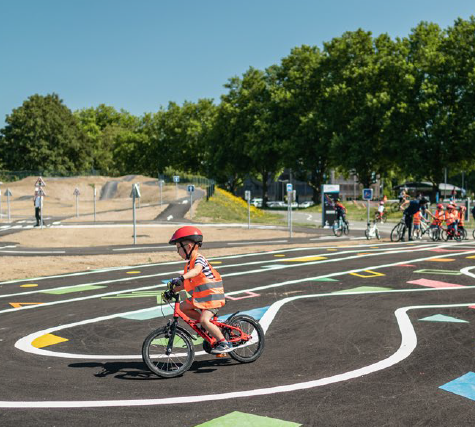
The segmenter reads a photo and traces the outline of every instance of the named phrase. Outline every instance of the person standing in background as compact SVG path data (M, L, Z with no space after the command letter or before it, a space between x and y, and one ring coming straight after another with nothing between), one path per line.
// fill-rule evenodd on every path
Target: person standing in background
M39 187L35 187L34 203L35 211L36 224L35 227L36 227L40 226L41 216L41 212L43 205L43 199L41 195L41 191Z

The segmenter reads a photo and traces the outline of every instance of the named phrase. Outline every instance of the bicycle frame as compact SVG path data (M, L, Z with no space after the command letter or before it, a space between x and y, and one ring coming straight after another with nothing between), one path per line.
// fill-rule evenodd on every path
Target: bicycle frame
M175 294L172 298L175 300L174 305L174 309L173 320L169 321L168 325L170 328L170 335L168 344L166 354L169 355L173 346L173 342L178 322L180 318L203 339L209 343L212 347L217 344L217 340L213 337L202 327L198 327L199 321L191 318L182 311L180 307L180 303L179 294ZM244 333L241 329L228 323L219 322L215 314L210 321L219 328L231 330L239 333L239 336L230 335L227 340L230 343L246 341L250 341L252 337L248 334ZM231 319L236 313L228 318Z

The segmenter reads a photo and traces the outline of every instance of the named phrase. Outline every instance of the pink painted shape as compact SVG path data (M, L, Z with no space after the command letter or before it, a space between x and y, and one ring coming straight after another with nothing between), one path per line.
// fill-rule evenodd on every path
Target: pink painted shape
M406 283L413 284L414 284L427 287L437 288L452 287L463 287L462 285L443 282L425 279L417 279L419 280L410 281Z
M473 309L475 309L475 305L471 305L473 306L469 306L468 308Z
M415 267L415 265L407 264L400 264L397 266L404 267Z
M234 300L240 300L244 299L249 298L259 297L261 295L250 291L246 291L246 292L248 295L247 296L237 297L226 296L227 299Z

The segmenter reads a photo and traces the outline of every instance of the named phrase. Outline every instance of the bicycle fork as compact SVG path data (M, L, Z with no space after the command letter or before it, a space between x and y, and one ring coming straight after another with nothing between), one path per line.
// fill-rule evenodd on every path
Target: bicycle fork
M168 329L168 333L169 337L168 338L168 342L165 354L168 356L171 354L173 346L174 339L176 334L176 327L177 323L176 319L172 320L170 319L167 325Z

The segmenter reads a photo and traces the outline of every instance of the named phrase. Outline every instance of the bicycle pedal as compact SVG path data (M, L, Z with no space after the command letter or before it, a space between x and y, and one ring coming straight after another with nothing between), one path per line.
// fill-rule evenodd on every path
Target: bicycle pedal
M215 355L217 359L218 358L224 358L229 357L227 353L219 353Z

